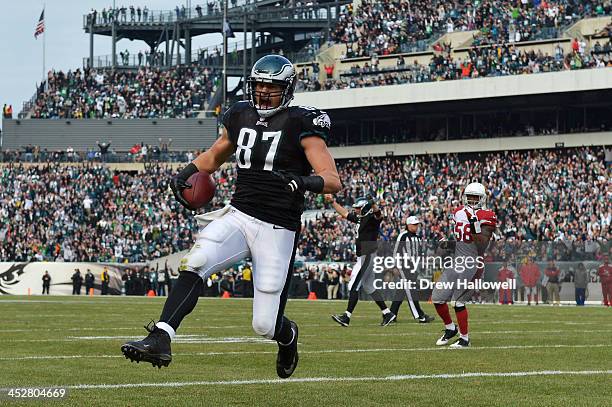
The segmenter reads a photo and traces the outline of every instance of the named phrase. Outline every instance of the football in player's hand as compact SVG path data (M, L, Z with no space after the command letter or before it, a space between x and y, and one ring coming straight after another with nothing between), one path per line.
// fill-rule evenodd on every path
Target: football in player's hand
M200 171L190 176L187 182L191 184L191 188L187 188L182 191L183 198L187 201L193 210L201 208L210 202L215 194L216 187L211 175L204 171Z

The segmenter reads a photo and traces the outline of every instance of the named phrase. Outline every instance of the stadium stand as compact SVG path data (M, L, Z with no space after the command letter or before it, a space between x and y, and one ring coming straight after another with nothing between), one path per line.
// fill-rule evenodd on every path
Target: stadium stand
M49 72L46 89L40 88L30 118L46 119L87 118L93 119L106 118L185 118L197 116L199 110L204 110L218 84L218 74L212 70L194 64L165 70L143 67L135 72L104 71L86 68L67 72Z
M419 63L416 59L411 63L406 61L403 56L398 57L396 66L379 67L379 58L374 58L360 66L357 62L347 70L340 72L338 80L331 78L320 83L317 76L306 75L304 70L300 73L298 91L312 91L341 89L428 82L498 76L529 74L570 70L612 67L612 44L609 40L602 45L598 40L590 52L566 51L560 44L556 44L554 56L540 50L522 50L514 44L508 44L471 47L465 56L454 58L451 53L441 53L433 55L428 64Z
M381 239L393 240L407 215L418 214L423 217L425 237L434 241L449 236L449 212L457 205L461 187L475 178L484 182L491 191L490 206L499 215L501 238L523 241L594 241L611 239L612 197L609 184L612 152L601 147L585 147L572 149L532 150L517 152L377 158L338 161L338 169L346 188L337 198L345 205L352 204L357 197L370 194L385 203L386 220L381 232ZM60 166L56 164L39 166L10 165L2 168L2 184L7 186L0 193L0 261L12 260L23 261L43 260L136 262L149 260L188 248L196 224L187 212L170 210L178 205L166 185L173 171L165 165L148 166L144 173L115 172L101 165L82 165ZM346 221L321 212L304 224L302 242L298 250L300 257L310 260L354 261L354 227ZM219 208L228 202L236 175L234 166L229 166L218 174L216 196L211 207ZM305 208L322 210L325 205L320 195L314 198L310 194Z
M172 168L165 166L148 167L145 173L139 174L112 171L108 168L99 165L77 164L67 166L51 165L25 167L12 165L2 168L2 184L8 186L1 191L0 215L1 259L23 261L30 260L142 262L188 248L191 243L191 233L196 230L195 221L175 200L168 188L168 182L173 172ZM229 194L224 190L223 173L219 177L218 200ZM221 205L215 201L213 205Z
M481 1L473 3L459 3L442 0L430 2L401 2L388 0L380 2L363 1L355 8L351 5L343 7L324 54L334 48L334 42L347 48L347 52L316 56L311 54L312 62L302 63L297 92L355 88L473 78L502 76L608 67L612 66L612 45L610 41L610 2L598 0L580 2L572 0L507 2L503 1ZM140 63L130 68L116 71L88 68L67 72L50 72L47 82L39 87L32 103L21 116L32 118L194 118L199 111L206 110L219 84L219 72L198 62L185 66L157 68L147 67ZM200 15L214 14L214 10L186 11L182 8L165 12L153 12L134 6L89 14L97 24L106 24L114 20L129 25L148 23L154 15L165 21ZM446 39L448 35L467 32L471 38L458 44Z
M386 55L407 52L423 51L430 45L431 41L444 33L459 31L477 30L489 42L498 43L507 41L516 42L559 37L562 29L585 17L609 15L612 9L609 2L599 0L591 1L564 0L548 1L526 1L516 2L493 0L470 2L454 2L445 0L404 2L395 0L374 1L365 0L355 9L349 6L340 17L339 22L333 33L334 40L345 45L347 58L359 56Z
M46 119L113 118L183 118L196 117L200 111L206 110L219 84L219 73L214 70L195 64L167 69L141 67L136 71L111 71L86 68L67 72L49 72L47 88L39 87L28 117ZM411 57L398 56L395 65L381 66L378 58L369 59L363 63L353 63L327 79L322 77L317 70L303 66L298 78L297 92L301 92L455 80L608 67L612 67L612 42L604 37L593 40L589 50L569 44L556 43L553 53L532 48L523 49L517 44L474 46L455 54L446 52L432 54L428 62L418 62L423 58L406 61Z

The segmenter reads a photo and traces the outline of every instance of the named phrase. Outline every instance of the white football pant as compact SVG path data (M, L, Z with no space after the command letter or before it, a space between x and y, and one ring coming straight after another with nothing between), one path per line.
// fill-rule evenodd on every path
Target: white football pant
M298 233L254 218L232 207L218 211L224 213L201 229L191 250L181 261L179 270L197 272L204 281L212 274L225 270L246 257L251 257L253 264L253 279L254 289L252 325L255 332L269 339L273 338L283 316L293 265Z

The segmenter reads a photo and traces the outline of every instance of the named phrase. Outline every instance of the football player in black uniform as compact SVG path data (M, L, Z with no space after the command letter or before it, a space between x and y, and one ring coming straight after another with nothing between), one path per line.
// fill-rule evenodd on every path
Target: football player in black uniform
M365 292L372 296L382 312L382 326L387 326L396 319L395 314L387 307L380 294L375 290L373 281L374 275L372 268L373 258L376 252L380 225L383 219L382 210L375 204L371 198L359 198L353 206L353 211L349 211L334 200L332 195L326 195L326 200L331 202L335 210L343 217L351 222L359 224L356 242L356 252L358 259L352 271L349 283L349 300L345 314L332 315L332 319L342 326L349 327L350 319L359 299L359 290L363 285Z
M267 55L254 64L247 85L248 101L237 102L224 114L219 138L208 151L201 154L181 171L170 183L177 201L188 207L181 194L184 189L190 187L186 180L199 170L213 173L235 152L237 167L237 180L230 204L222 209L198 216L198 221L203 225L192 248L180 264L180 275L165 304L158 323L148 328L150 334L143 340L123 344L122 350L127 359L149 362L158 367L167 366L171 360L170 342L184 317L194 309L202 286L207 277L226 268L247 257L252 257L254 290L252 327L256 333L278 342L277 373L282 379L291 376L298 363L298 325L283 315L301 224L305 190L315 193L336 193L342 188L334 161L325 144L331 125L329 115L315 108L289 105L293 97L296 74L293 64L287 59L278 55Z

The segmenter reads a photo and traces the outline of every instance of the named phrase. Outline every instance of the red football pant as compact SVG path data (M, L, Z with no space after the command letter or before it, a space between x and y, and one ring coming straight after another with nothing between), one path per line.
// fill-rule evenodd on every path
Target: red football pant
M463 307L464 308L460 311L455 310L456 315L459 327L459 331L461 335L467 335L468 333L468 313L467 308Z
M453 322L451 317L450 315L449 308L447 303L439 304L440 303L436 303L434 304L436 311L444 323L446 325L450 324Z

